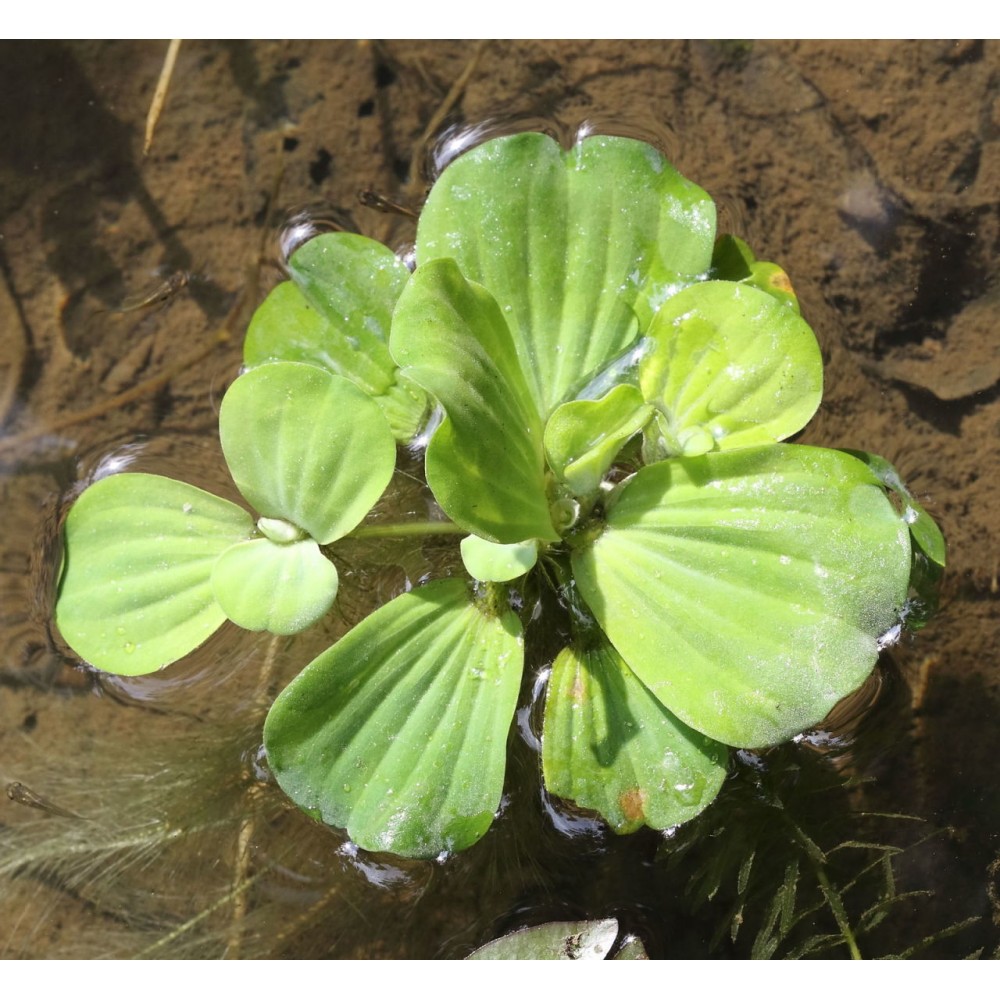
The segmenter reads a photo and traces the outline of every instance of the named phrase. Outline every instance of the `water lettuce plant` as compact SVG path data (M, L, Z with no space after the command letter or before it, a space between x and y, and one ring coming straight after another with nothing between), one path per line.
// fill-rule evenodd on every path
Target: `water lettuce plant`
M726 775L729 748L775 745L816 724L869 674L881 646L921 619L945 560L941 532L878 456L784 443L810 420L822 396L822 356L785 273L733 236L716 237L714 202L644 141L593 135L565 150L543 133L525 133L489 140L451 162L434 184L419 218L412 272L389 248L356 234L328 233L303 244L249 325L244 371L229 388L219 416L223 451L237 487L253 512L182 483L144 474L116 474L89 486L70 511L55 623L74 650L101 670L135 675L159 669L194 649L227 618L247 629L293 634L320 620L337 597L337 541L349 535L455 535L466 573L422 583L378 608L304 668L275 701L264 724L264 745L273 777L297 805L367 848L424 857L468 847L487 831L501 802L508 736L525 673L525 623L538 617L563 644L551 665L544 707L541 766L548 792L598 812L616 831L669 828L696 815L714 799ZM423 449L423 472L436 509L427 521L361 524L392 478L398 445Z

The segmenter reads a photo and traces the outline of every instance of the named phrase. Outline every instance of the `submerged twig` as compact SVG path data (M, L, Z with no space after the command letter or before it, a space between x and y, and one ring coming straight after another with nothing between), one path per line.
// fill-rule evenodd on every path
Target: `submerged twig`
M146 121L144 144L142 154L144 158L150 151L156 126L160 117L166 98L181 42L178 38L170 41L164 63L156 87Z
M462 72L455 81L443 100L431 117L414 147L409 166L409 184L416 184L419 165L428 144L438 131L446 118L463 95L489 42L488 40L481 40L476 45L472 55Z
M261 786L255 783L251 765L245 762L241 776L248 789L246 797L246 811L239 824L235 855L233 887L231 897L233 901L232 920L225 953L227 958L238 959L240 955L243 922L246 916L248 903L245 889L253 882L249 875L251 856L251 845L255 831L261 795ZM253 709L255 716L263 713L268 706L268 691L271 685L279 635L271 638L261 666L253 696Z

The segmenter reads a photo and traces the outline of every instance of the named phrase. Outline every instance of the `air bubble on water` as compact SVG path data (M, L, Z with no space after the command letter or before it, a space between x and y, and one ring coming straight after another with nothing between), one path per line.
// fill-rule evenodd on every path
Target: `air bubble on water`
M277 255L282 267L287 269L292 255L304 244L318 235L333 232L357 232L357 227L349 213L329 205L303 206L288 213L278 228L276 239L277 245Z

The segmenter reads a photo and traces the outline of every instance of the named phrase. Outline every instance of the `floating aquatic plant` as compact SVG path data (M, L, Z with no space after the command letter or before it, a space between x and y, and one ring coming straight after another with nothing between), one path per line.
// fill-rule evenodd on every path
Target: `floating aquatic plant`
M547 683L541 759L547 790L599 813L618 831L672 827L698 814L714 799L726 774L729 748L777 744L815 724L870 673L880 647L906 623L918 624L911 584L930 594L945 557L940 532L885 461L870 455L782 443L803 428L821 402L821 353L784 272L733 237L716 238L714 202L645 142L593 135L565 151L546 135L527 133L488 141L455 160L437 180L419 217L413 273L384 245L341 232L313 238L290 257L289 276L260 306L246 335L245 366L223 401L219 427L229 471L257 519L240 506L161 477L122 473L85 490L69 515L56 622L73 649L103 671L136 674L159 669L190 651L227 618L246 628L290 635L325 615L337 595L336 542L346 537L458 535L466 575L424 582L380 607L302 670L272 705L263 731L268 763L278 783L298 805L370 849L424 857L468 847L490 828L503 788L507 736L522 684L525 620L556 611L551 630L567 637ZM423 472L437 508L426 522L360 524L392 477L395 444L417 446L427 439Z

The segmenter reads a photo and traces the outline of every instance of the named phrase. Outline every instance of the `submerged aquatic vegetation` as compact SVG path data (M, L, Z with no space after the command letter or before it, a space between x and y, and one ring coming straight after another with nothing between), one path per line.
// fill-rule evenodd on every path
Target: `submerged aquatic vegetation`
M884 460L871 455L781 443L804 428L821 401L822 357L784 272L731 235L716 239L714 202L645 142L592 135L565 151L546 135L527 133L487 141L453 162L436 182L419 217L413 273L382 244L347 232L319 235L294 251L286 280L260 306L246 335L244 372L227 391L219 418L223 450L239 491L257 514L181 483L137 473L107 477L86 490L69 514L56 623L72 648L102 670L135 675L159 669L190 652L227 618L248 629L293 635L319 621L336 599L338 543L346 538L455 535L467 575L423 582L378 608L303 670L271 706L263 732L269 768L295 803L367 848L424 858L470 846L488 830L501 799L508 733L522 684L525 622L540 613L565 640L553 663L546 697L541 758L546 789L600 814L618 831L674 827L703 811L723 785L730 748L775 745L814 725L869 674L880 648L905 625L919 625L945 560L941 533ZM396 445L423 446L424 475L435 505L427 521L361 524L392 477Z

